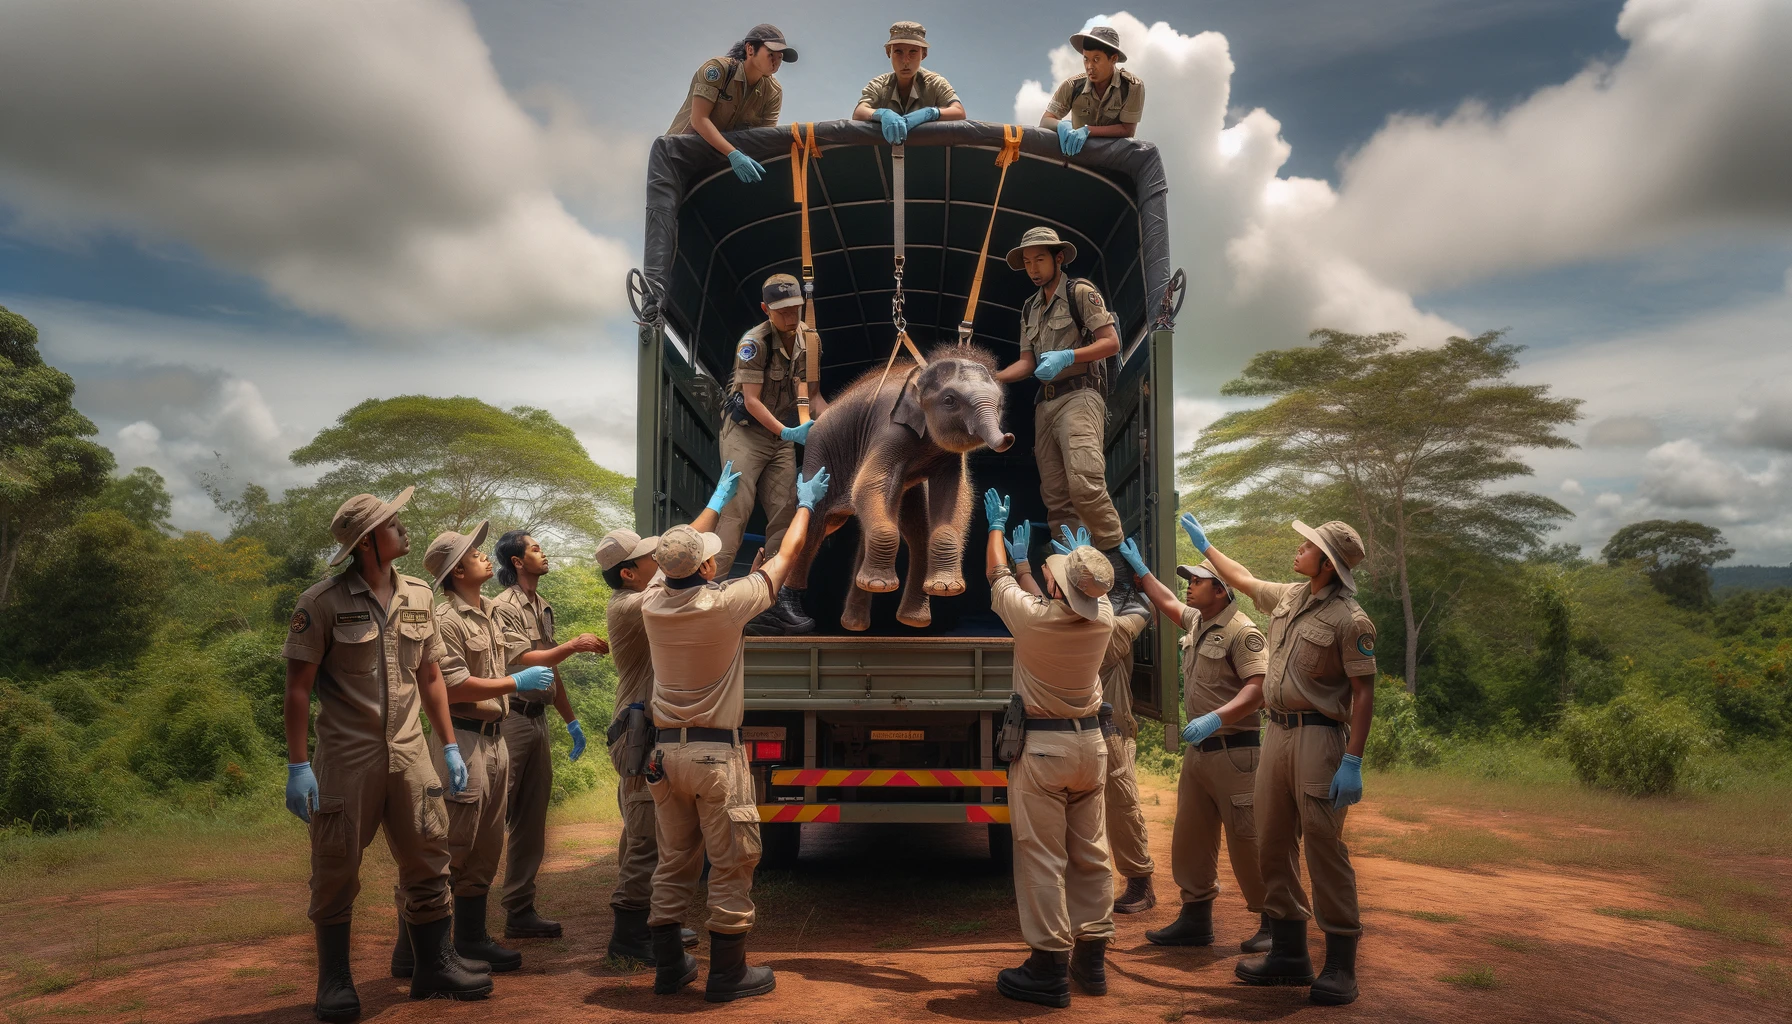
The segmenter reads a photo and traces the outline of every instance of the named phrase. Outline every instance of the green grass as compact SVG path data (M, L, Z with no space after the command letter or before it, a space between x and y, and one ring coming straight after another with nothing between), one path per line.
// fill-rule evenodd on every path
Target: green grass
M1724 908L1708 908L1705 916L1667 908L1603 907L1594 908L1595 913L1605 916L1628 920L1661 922L1692 930L1711 933L1738 940L1766 946L1777 947L1784 945L1775 930L1771 920L1755 914L1740 913Z
M271 997L278 997L292 994L298 991L298 985L291 983L282 983L274 986L267 990L267 995Z
M1458 870L1498 864L1507 864L1529 859L1530 854L1524 845L1489 831L1465 827L1441 825L1403 835L1384 835L1375 837L1364 845L1364 853L1418 864Z
M1522 936L1510 935L1496 935L1488 937L1488 941L1493 945L1499 948L1514 952L1525 953L1534 952L1543 949L1543 944L1537 940Z
M1390 909L1389 912L1415 919L1432 923L1447 924L1459 923L1466 919L1461 915L1447 912L1420 910Z
M1495 988L1499 984L1491 966L1481 965L1458 972L1440 976L1439 980L1462 988L1486 990Z
M1381 813L1389 819L1405 823L1424 823L1430 821L1430 816L1423 811L1404 805L1397 804L1381 808Z

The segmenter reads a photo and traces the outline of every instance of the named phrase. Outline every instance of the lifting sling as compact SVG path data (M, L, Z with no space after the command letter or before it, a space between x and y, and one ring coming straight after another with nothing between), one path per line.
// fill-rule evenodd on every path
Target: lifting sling
M806 352L806 372L796 381L799 425L811 421L810 400L810 387L819 388L820 355L820 341L815 329L814 288L814 268L809 214L808 179L810 161L821 157L821 151L815 137L813 122L792 126L791 164L794 199L800 206L802 263L801 280L804 301L803 314L797 325L797 338L804 344Z
M894 145L892 149L892 175L894 267L894 291L892 299L892 321L897 331L897 338L878 385L880 390L900 349L906 348L917 364L925 367L926 361L906 331L905 300L903 289L905 269L905 220L906 188L905 145Z
M958 329L959 345L970 345L974 335L973 321L978 303L994 227L999 209L1000 200L1009 167L1019 160L1022 128L1016 125L1003 125L1003 146L996 159L996 164L1001 170L986 232L977 261L972 283L968 294L966 308Z

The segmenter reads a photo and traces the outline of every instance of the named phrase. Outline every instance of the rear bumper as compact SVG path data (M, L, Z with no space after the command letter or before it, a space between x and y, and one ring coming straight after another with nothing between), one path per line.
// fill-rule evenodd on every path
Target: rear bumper
M760 821L764 823L921 823L945 824L964 823L1009 824L1009 806L1002 804L848 802L819 804L762 804L758 806Z

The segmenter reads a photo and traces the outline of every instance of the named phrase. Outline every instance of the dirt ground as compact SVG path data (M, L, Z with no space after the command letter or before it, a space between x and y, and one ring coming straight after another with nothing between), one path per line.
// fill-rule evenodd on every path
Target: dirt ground
M1225 874L1216 916L1217 945L1202 950L1154 947L1142 935L1175 917L1178 901L1168 867L1174 786L1142 779L1159 869L1156 910L1118 919L1106 998L1076 995L1066 1017L1098 1021L1256 1020L1339 1021L1785 1021L1792 1006L1780 991L1743 988L1724 976L1744 953L1760 972L1779 979L1792 963L1782 948L1735 950L1733 941L1666 923L1613 916L1612 908L1641 907L1657 889L1648 878L1519 867L1460 872L1365 856L1356 859L1365 924L1359 968L1362 999L1347 1009L1310 1007L1303 989L1254 989L1234 982L1235 944L1255 926ZM672 998L651 994L651 972L604 962L616 826L610 823L559 827L553 837L541 909L565 922L565 940L523 942L525 968L497 979L495 995L484 1003L412 1003L385 970L394 923L390 906L364 896L355 934L355 968L366 1019L386 1021L621 1021L708 1014L718 1021L1004 1021L1039 1019L1059 1011L1008 1001L994 992L994 972L1023 958L1010 881L990 866L980 826L926 828L807 826L800 870L763 873L756 890L761 919L749 946L751 960L777 970L775 994L720 1007L702 1002L702 981ZM267 1024L308 1021L313 982L309 932L252 941L179 946L125 958L60 992L8 1002L8 1018ZM1 945L30 950L39 962L78 955L77 942L56 934L56 902L70 899L204 921L224 895L218 886L175 882L161 886L71 897L28 898L0 906ZM1389 835L1414 826L1389 816L1372 800L1352 811L1349 830ZM266 901L303 915L304 889L265 883ZM1792 865L1763 860L1753 871L1792 886ZM368 889L389 885L389 873L369 873ZM368 851L371 865L384 855L378 842Z

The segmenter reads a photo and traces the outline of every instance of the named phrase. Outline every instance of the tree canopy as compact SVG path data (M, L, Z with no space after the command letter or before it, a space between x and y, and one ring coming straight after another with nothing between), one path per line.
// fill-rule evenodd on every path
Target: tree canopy
M1649 520L1624 526L1614 533L1601 552L1608 563L1638 562L1653 585L1678 606L1689 608L1703 608L1711 603L1711 567L1735 554L1733 548L1727 547L1720 531L1708 525L1688 520Z

